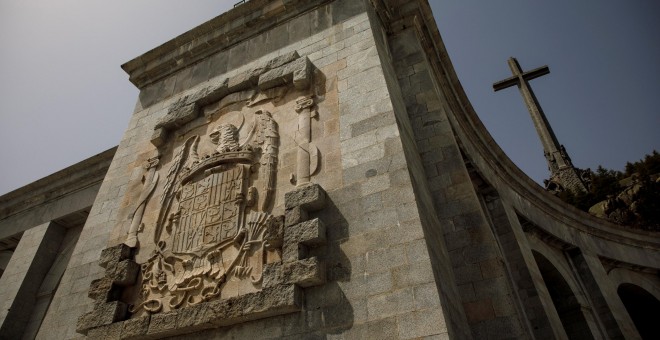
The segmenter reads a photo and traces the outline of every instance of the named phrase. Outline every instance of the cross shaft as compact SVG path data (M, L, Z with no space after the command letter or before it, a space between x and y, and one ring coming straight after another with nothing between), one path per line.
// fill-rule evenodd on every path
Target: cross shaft
M529 84L529 81L544 75L549 74L549 69L547 65L525 72L523 72L518 62L515 58L511 57L508 61L509 66L513 74L513 76L493 84L493 90L498 91L516 85L517 85L525 102L543 146L546 157L559 153L561 148L549 123L539 104L537 99ZM560 164L556 164L560 167L569 166L561 159L556 159L551 157ZM551 158L547 162L552 163Z

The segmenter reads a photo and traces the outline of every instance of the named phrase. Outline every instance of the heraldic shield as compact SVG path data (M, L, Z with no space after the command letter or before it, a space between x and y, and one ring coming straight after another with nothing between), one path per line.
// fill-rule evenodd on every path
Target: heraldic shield
M204 252L214 247L218 247L236 236L241 225L245 204L244 199L249 166L239 164L217 173L212 173L200 180L187 183L182 187L180 200L179 219L178 223L173 227L172 252L176 254L195 254L200 255Z
M235 296L260 290L263 268L269 251L280 243L282 220L265 211L269 205L273 191L277 161L278 136L276 124L269 112L260 110L254 113L254 122L243 143L239 143L238 136L239 129L230 124L220 124L207 136L191 136L175 152L167 176L160 202L161 207L154 237L155 249L147 261L141 265L142 283L139 294L139 302L130 309L134 313L154 313L176 309L215 299ZM210 154L199 156L198 151L200 143L217 145Z

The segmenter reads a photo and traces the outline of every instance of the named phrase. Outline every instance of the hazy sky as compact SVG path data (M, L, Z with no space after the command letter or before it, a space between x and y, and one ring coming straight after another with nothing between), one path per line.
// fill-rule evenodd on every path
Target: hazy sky
M552 73L532 81L532 86L560 142L565 145L576 166L595 168L598 164L621 170L626 161L635 161L660 146L660 109L655 105L660 92L660 4L657 0L515 1L431 0L438 25L460 79L475 109L496 140L517 165L538 183L548 175L541 146L516 87L493 93L491 83L511 76L505 60L514 55L526 70L548 64ZM0 194L8 192L116 145L120 141L137 99L138 92L119 65L232 7L236 1L203 0L185 1L161 0L0 0L0 146Z

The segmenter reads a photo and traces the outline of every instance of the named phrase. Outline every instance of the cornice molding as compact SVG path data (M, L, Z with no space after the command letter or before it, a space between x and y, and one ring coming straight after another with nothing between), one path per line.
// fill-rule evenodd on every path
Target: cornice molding
M210 55L228 48L260 34L297 16L333 0L251 0L224 13L153 49L125 63L121 66L124 71L129 74L129 79L139 90L174 73L197 63Z
M2 220L35 207L58 199L102 182L118 147L114 147L105 151L29 184L8 193L4 195L0 196L0 220Z

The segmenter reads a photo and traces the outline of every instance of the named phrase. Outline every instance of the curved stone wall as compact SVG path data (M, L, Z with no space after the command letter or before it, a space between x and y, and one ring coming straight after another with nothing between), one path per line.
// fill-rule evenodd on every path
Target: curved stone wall
M438 56L435 70L439 91L447 104L447 116L478 195L484 207L494 200L506 213L509 222L499 223L490 216L492 209L483 208L493 230L508 229L515 234L515 251L508 250L505 235L495 232L502 259L508 268L510 288L532 333L541 334L533 330L541 327L530 316L538 305L523 297L531 291L539 297L548 319L542 323L550 324L555 337L563 337L579 326L562 324L561 315L555 311L550 293L554 288L544 281L544 269L530 256L535 252L542 254L557 268L577 297L586 320L580 331L598 337L624 338L637 337L644 327L643 322L632 318L616 291L624 283L632 284L643 289L659 300L660 278L660 233L628 228L600 219L569 205L547 192L519 169L496 143L479 119L460 83L435 26L427 23L428 34L433 37L433 45L426 48L427 56L430 50ZM524 289L529 283L519 274L522 270L534 284L532 289Z

